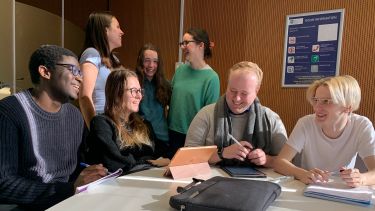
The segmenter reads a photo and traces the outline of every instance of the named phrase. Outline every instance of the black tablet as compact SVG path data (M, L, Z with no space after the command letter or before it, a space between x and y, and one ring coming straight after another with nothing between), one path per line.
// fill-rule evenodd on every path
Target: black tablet
M221 168L232 177L239 177L256 178L265 178L267 177L266 174L250 166L222 166Z

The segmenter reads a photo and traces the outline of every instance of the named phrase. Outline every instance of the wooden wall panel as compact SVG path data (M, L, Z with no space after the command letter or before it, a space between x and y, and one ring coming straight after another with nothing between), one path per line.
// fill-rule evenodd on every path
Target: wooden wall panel
M220 75L222 92L225 90L227 81L227 70L235 63L242 60L248 60L257 63L264 72L264 80L259 95L262 103L277 112L283 120L289 134L299 118L314 111L305 99L305 88L281 88L285 22L286 15L300 13L345 8L345 14L344 27L341 54L340 74L348 74L357 78L362 89L362 100L361 107L356 113L367 116L373 123L375 119L375 99L373 98L375 75L373 75L375 63L374 57L375 51L373 40L375 36L374 14L375 10L375 1L369 0L358 1L350 0L312 0L308 1L292 0L236 0L232 1L218 0L185 0L188 2L187 13L190 17L186 17L189 26L199 26L207 29L210 36L215 42L214 56L209 62Z
M264 72L264 80L259 95L262 103L275 111L281 116L288 131L290 133L298 118L313 112L305 99L305 88L282 88L281 84L284 42L285 16L291 14L345 8L345 16L341 55L340 74L349 74L357 78L362 89L362 101L361 106L357 113L367 116L373 123L375 119L375 100L372 96L375 89L374 59L375 51L374 41L375 33L374 15L375 9L375 0L311 0L307 1L295 0L231 0L185 0L185 30L191 27L200 27L206 29L215 45L212 59L207 61L219 74L221 82L221 93L226 89L228 69L235 63L245 60L257 62ZM167 76L170 80L174 73L174 65L178 58L179 2L178 0L145 0L141 1L121 0L97 0L93 3L78 2L78 6L68 3L72 0L66 0L68 6L66 10L72 13L66 16L76 15L81 17L72 18L73 22L81 26L85 24L88 16L86 7L102 10L103 5L107 5L109 9L117 16L125 33L123 47L118 50L120 59L126 66L134 68L138 50L146 42L152 42L160 47L165 61ZM59 4L44 0L18 0L22 2L36 2L40 8L47 6L58 12L60 8Z
M144 35L144 1L120 0L110 0L110 9L117 18L120 24L124 34L122 42L123 46L117 50L117 55L124 66L129 68L134 69L136 60L136 58L139 47L143 45Z
M73 23L83 29L85 27L89 14L94 11L102 11L109 10L109 4L110 0L82 0L78 1L74 0L64 0L65 8L64 6L65 12L65 19ZM19 2L33 6L47 11L57 15L61 16L61 0L16 0Z
M173 0L153 1L155 0L144 0L144 43L150 42L154 44L160 48L161 53L164 63L164 68L166 73L166 77L170 79L172 78L175 70L175 64L178 60L178 52L179 48L178 44L179 28L179 17L180 5L179 1Z
M186 0L187 8L186 14L192 17L186 17L187 21L184 27L185 31L191 27L196 27L205 29L209 35L210 40L214 42L213 54L212 58L207 61L210 66L219 74L221 83L221 93L225 93L228 69L234 64L240 61L247 60L245 53L246 53L245 48L246 34L248 29L245 26L247 22L247 18L249 15L247 9L248 1L240 1L212 0L203 1L197 0Z
M154 0L133 1L129 0L124 1L112 0L110 6L112 11L118 18L125 32L122 48L118 50L121 61L124 65L133 69L135 68L138 51L145 43L150 42L154 44L160 48L164 63L167 78L171 79L173 76L175 68L175 63L178 59L178 49L179 17L180 4L179 1L173 0L154 1Z

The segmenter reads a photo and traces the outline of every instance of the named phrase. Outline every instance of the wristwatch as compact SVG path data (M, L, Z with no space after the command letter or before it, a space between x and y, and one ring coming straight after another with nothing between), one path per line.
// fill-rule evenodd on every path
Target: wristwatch
M223 153L224 149L223 147L219 152L218 150L218 154L217 152L219 158L222 160L226 159L223 157Z

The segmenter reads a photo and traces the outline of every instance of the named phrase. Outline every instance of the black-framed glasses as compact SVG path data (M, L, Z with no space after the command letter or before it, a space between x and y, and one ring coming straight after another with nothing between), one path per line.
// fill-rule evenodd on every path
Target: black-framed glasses
M190 42L197 42L194 40L189 40L187 41L183 41L179 43L180 48L181 46L185 46L183 47L187 46Z
M63 63L56 63L56 65L62 66L66 68L75 76L82 76L81 70L75 65L71 64Z
M133 97L137 97L138 94L141 94L139 95L144 96L144 89L140 88L142 89L133 88L129 88L124 90L130 91L130 92Z

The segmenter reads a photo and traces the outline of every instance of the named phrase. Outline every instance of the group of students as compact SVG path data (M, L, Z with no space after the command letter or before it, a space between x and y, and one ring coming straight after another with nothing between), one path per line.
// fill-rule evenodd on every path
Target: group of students
M352 76L339 76L321 79L313 83L307 90L307 100L313 107L315 113L301 118L288 138L285 128L278 114L261 104L257 96L264 74L257 64L250 62L239 62L230 68L226 93L220 97L220 84L218 75L205 61L212 56L212 45L206 32L200 29L191 29L186 32L180 45L185 55L186 63L178 67L170 84L165 78L160 51L153 44L147 44L140 49L137 59L137 66L134 71L124 68L114 53L114 49L121 47L123 33L117 20L112 14L100 12L90 14L86 28L85 49L79 59L69 50L53 45L44 45L37 49L30 58L29 67L33 88L15 94L0 101L0 203L18 204L20 209L45 209L74 194L76 187L92 182L119 168L128 171L140 164L149 163L156 166L165 166L178 148L185 146L217 145L219 151L210 158L210 164L229 165L249 164L273 168L280 173L293 176L306 184L327 181L332 173L338 171L342 179L351 187L375 184L375 131L370 119L353 113L359 107L361 92L357 82ZM362 174L354 166L357 153L363 159L368 171ZM81 112L68 102L79 98ZM92 165L83 169L77 164L83 160ZM300 163L291 162L297 155ZM232 137L240 141L240 146ZM85 127L89 128L87 136Z
M20 92L0 101L0 203L19 205L18 209L45 209L74 194L77 187L99 179L109 172L121 168L126 172L135 168L140 164L150 164L156 166L166 166L178 148L184 145L186 132L190 121L201 107L216 101L220 94L219 77L204 60L211 56L211 43L206 32L200 29L190 29L184 36L184 41L178 45L184 50L187 63L179 66L171 83L165 79L162 60L159 50L153 44L146 44L140 49L135 70L130 70L123 67L114 53L115 49L121 47L123 32L116 17L107 12L91 13L86 28L84 49L78 61L78 57L68 49L53 45L41 45L32 55L29 62L29 69L33 84L33 88ZM80 111L68 102L79 99ZM83 169L78 165L82 160L91 165ZM174 132L172 139L177 141L175 145L170 141L170 135Z
M184 52L187 63L179 66L171 82L165 78L162 59L159 49L150 43L144 45L139 51L135 71L129 70L120 65L119 61L113 53L115 49L121 47L123 33L116 18L109 13L92 13L89 17L86 33L85 49L80 58L80 66L83 74L82 87L80 91L79 104L86 123L89 129L85 153L86 161L91 164L102 163L110 172L121 168L126 172L140 165L149 163L158 166L164 166L169 164L170 159L179 148L184 146L188 126L195 115L202 107L216 101L220 94L220 84L218 75L204 60L212 56L211 43L205 30L194 28L188 30L185 34L180 46ZM156 159L161 157L165 159Z

